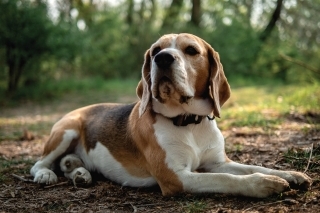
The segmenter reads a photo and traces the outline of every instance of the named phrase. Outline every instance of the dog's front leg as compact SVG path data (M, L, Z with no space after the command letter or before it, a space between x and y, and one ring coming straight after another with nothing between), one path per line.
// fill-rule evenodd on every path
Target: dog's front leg
M226 193L230 194L247 196L252 197L258 197L260 198L265 197L282 192L289 187L288 182L283 179L276 176L258 173L247 175L237 175L222 173L197 173L186 171L182 171L178 173L179 178L182 182L185 191L193 193L202 193L206 192L213 193Z
M30 171L31 175L34 176L34 182L42 184L55 184L58 180L57 175L50 169L58 157L64 154L70 146L73 140L77 139L78 134L75 130L71 129L64 130L64 129L57 128L56 130L52 132L45 146L44 150L51 150L47 154L43 156L39 161L37 161Z
M285 171L275 170L263 167L251 165L246 165L238 163L232 161L229 161L225 162L216 164L208 165L206 170L210 172L219 173L228 173L236 175L247 175L257 173L262 173L268 175L272 175L277 176L285 180L290 183L291 186L302 188L306 189L310 187L312 180L307 175L300 172L290 171Z

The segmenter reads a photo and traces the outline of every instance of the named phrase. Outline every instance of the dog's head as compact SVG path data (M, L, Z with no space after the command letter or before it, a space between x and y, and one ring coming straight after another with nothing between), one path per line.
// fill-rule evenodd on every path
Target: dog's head
M142 70L142 78L137 88L137 94L141 100L139 112L140 116L145 112L148 104L152 104L152 109L156 112L168 117L172 117L184 114L208 115L212 113L216 116L220 118L220 109L230 96L230 88L224 73L222 65L220 61L219 54L206 42L200 38L190 34L169 34L163 36L157 41L146 51L144 64Z

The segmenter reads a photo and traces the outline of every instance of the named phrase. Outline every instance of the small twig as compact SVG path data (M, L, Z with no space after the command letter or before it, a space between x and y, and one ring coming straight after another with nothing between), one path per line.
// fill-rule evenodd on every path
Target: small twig
M136 206L135 206L131 203L129 203L133 209L133 212L136 213L138 210Z
M318 186L312 187L312 190L315 190L320 189L320 185Z
M71 200L68 200L68 202L76 202L84 200L82 199L75 199Z
M139 207L153 206L158 205L162 205L159 203L154 203L152 204L147 204L135 205Z
M23 178L24 177L19 176L15 174L11 174L11 176L13 176L15 178L19 179L20 181L27 182L34 182L32 180Z
M309 167L312 156L314 144L313 142L311 145L311 148L310 153L307 165L305 171L302 173L306 173Z
M58 186L65 185L69 183L70 182L67 181L63 182L51 185L45 186L43 187L47 189L48 188L52 188Z
M316 68L309 65L299 60L293 58L284 54L280 53L280 57L281 57L286 60L300 66L309 70L315 73L319 74L320 72L320 70L316 69Z
M305 159L303 158L302 158L291 156L284 156L284 158L286 158L296 160L300 160L298 161L303 160Z

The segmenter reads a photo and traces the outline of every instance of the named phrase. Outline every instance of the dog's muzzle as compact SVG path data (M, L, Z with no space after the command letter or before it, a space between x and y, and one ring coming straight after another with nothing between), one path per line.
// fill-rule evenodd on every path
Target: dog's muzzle
M157 54L154 58L154 62L157 67L155 81L154 80L155 86L153 96L162 103L164 103L170 99L175 100L182 104L183 103L187 103L194 96L188 89L188 85L185 84L186 80L184 75L182 73L181 69L177 69L178 65L176 64L177 62L176 56L169 51L163 50Z

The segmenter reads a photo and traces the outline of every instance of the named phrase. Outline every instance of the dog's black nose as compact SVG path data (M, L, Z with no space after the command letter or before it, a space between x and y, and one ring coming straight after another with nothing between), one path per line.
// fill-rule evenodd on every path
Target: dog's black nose
M158 67L164 69L169 68L170 66L173 62L175 60L173 56L170 54L166 52L162 52L162 53L157 54L154 59Z

